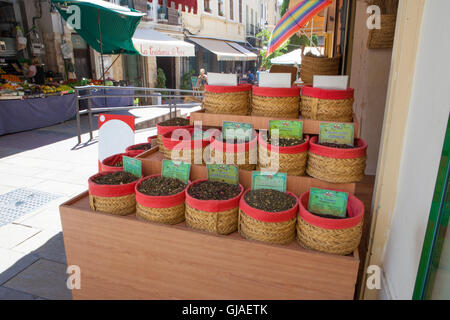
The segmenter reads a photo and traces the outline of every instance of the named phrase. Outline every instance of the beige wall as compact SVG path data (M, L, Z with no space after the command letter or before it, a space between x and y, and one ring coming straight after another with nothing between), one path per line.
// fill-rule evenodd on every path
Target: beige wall
M366 173L372 175L376 173L377 162L380 144L380 141L387 94L389 74L391 63L392 49L367 49L367 41L369 30L366 26L366 21L369 15L366 13L367 3L363 0L357 0L355 22L355 31L353 43L352 61L350 85L355 89L355 101L354 108L356 116L360 124L360 133L362 138L368 142L368 155Z

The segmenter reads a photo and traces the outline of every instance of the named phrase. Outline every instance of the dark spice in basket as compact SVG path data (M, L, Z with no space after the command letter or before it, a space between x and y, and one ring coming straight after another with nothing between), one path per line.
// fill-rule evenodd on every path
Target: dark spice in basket
M305 141L304 139L292 138L281 138L277 139L280 141L277 143L274 142L270 137L267 142L269 144L275 146L287 147L292 146L300 145L304 143Z
M139 179L139 178L128 172L123 171L119 171L117 172L113 172L100 176L97 177L93 179L93 182L100 185L116 185L127 184L135 181Z
M212 181L203 181L191 186L188 190L188 194L196 199L203 200L226 200L234 198L240 194L241 190L238 185L232 185L227 183Z
M343 144L329 143L318 143L316 144L320 145L333 148L346 149L354 149L358 147L356 146L352 146Z
M182 191L187 185L180 180L175 178L171 178L159 176L155 176L144 181L139 185L138 189L141 193L152 196L166 196L176 194Z
M173 119L166 120L157 124L160 126L187 126L191 123L190 122L188 119L182 118L171 118Z
M288 210L294 207L297 201L294 197L285 193L279 191L268 189L261 189L257 190L252 190L247 193L244 197L247 204L254 208L262 210L268 212L279 212Z
M131 150L147 150L151 149L152 145L151 143L144 143L146 144L142 144L134 146L128 149Z

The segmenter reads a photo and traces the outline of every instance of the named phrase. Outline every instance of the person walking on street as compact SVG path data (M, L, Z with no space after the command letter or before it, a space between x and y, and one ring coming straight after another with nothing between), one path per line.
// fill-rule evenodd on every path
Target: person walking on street
M207 83L207 75L205 73L205 69L201 68L203 69L200 69L200 75L198 76L197 83L197 87L198 87L200 91L204 91L205 86Z
M247 77L247 81L249 84L253 84L254 82L254 76L252 72L250 71L252 70L248 70Z

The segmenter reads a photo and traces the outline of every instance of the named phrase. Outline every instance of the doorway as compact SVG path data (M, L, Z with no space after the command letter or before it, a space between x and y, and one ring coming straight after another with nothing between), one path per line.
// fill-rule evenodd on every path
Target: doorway
M164 72L166 79L166 87L170 89L176 89L175 67L175 58L173 57L157 57L157 68L161 68Z
M78 82L83 78L91 79L92 77L91 60L89 47L87 43L77 34L72 34L71 37L73 47L73 51L75 64L75 73Z

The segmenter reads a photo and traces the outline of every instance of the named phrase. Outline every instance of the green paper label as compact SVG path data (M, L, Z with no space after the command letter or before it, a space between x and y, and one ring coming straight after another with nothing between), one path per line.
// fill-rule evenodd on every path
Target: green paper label
M224 164L211 164L207 165L208 175L208 180L211 181L223 182L226 183L236 185L239 183L239 175L237 166Z
M269 127L270 133L272 136L272 131L278 129L279 131L279 137L282 138L297 138L302 139L303 137L303 123L302 121L280 120L269 120Z
M187 184L189 180L190 172L191 165L190 164L178 161L164 160L163 159L162 166L162 176L165 177L175 178L180 180Z
M141 177L142 175L142 163L140 160L133 158L125 156L122 157L123 165L123 170L132 174L138 177Z
M265 189L269 189L276 190L281 192L286 193L287 179L287 174L278 172L278 173L265 172L257 171L252 171L252 190Z
M222 135L224 139L229 139L233 140L236 139L249 141L252 139L253 133L253 128L252 124L246 123L226 121L223 121L222 130Z
M308 210L314 213L320 214L329 215L340 217L346 217L347 206L348 198L348 193L329 190L320 189L316 188L311 188L310 193L308 206Z
M348 145L353 146L354 144L354 125L346 123L320 123L319 143L332 143Z

